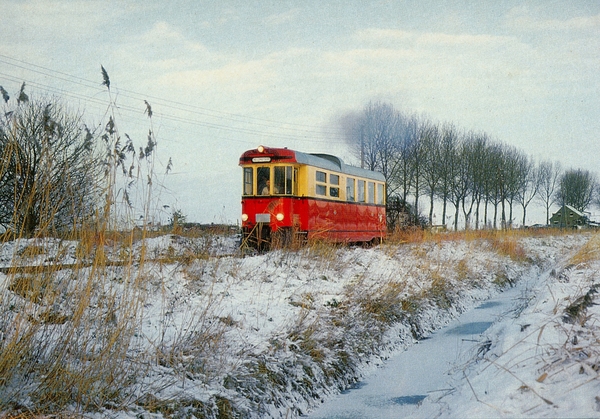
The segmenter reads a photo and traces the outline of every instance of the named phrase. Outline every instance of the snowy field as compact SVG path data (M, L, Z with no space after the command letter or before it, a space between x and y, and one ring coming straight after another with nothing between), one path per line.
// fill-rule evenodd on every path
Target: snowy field
M94 292L86 306L92 317L109 316L116 326L128 315L134 326L118 367L128 372L110 397L104 392L91 400L81 397L61 408L94 417L134 418L197 417L289 418L320 414L318 408L367 377L380 373L405 352L435 339L434 333L507 289L519 295L508 309L472 337L474 349L454 365L431 358L423 374L442 373L446 378L442 392L425 393L416 399L406 399L415 417L590 417L600 415L600 345L597 321L600 312L593 303L600 266L599 240L587 233L564 236L508 237L496 239L442 240L397 245L385 244L372 249L317 246L296 251L278 251L242 257L237 251L237 237L188 238L169 234L132 245L107 248L104 275L110 280L93 284ZM70 292L81 277L95 275L94 266L79 267L76 282L66 266L81 260L79 243L48 240L5 243L0 249L0 267L65 264L53 279L63 296L48 302L46 295L33 300L15 291L15 273L0 273L2 340L4 354L23 312L35 319L50 311L64 322L43 322L34 338L61 337L77 313ZM40 377L13 369L0 392L1 409L44 411L38 400ZM81 366L94 361L88 356L68 358ZM123 300L136 298L135 312L125 310ZM102 299L116 294L110 313ZM49 349L39 353L41 364L54 353ZM383 417L400 417L388 412ZM139 262L141 252L146 262Z

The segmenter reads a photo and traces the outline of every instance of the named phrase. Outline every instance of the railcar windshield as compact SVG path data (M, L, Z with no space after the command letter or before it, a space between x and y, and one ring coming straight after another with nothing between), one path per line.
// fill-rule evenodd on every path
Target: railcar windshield
M244 167L243 182L243 195L291 195L295 193L296 185L295 177L298 171L292 166L255 166L251 167Z
M273 194L280 194L291 195L293 192L293 187L292 166L275 166L274 169L274 187Z
M265 167L257 167L257 193L260 195L269 195L271 192L271 176L270 172L271 166L267 166Z
M253 177L253 169L250 167L245 167L243 171L243 194L246 195L252 195L253 193L253 184L254 186Z

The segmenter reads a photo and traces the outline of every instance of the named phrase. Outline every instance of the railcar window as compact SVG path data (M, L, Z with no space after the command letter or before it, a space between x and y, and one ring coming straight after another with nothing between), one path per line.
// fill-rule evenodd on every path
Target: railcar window
M327 193L327 187L325 184L321 184L317 183L316 185L316 189L315 191L317 195L321 195L325 196ZM316 181L319 182L326 183L326 173L321 171L316 171Z
M293 187L293 179L292 175L293 171L292 170L292 166L286 166L285 171L285 194L287 194L291 195L293 192L292 185Z
M338 187L340 179L339 175L331 174L330 173L329 180L330 184L333 185L337 185L335 186L330 186L329 191L329 195L332 197L339 198L339 192L340 188Z
M258 180L257 189L257 193L260 195L266 195L270 194L270 177L271 179L270 172L270 167L257 167L257 182Z
M274 174L273 193L276 194L281 194L285 193L285 167L274 167Z
M294 195L298 195L298 168L294 168L293 170L292 187L292 192Z
M273 194L292 194L292 166L275 166L274 169L274 177Z
M351 178L347 178L346 183L346 200L349 201L354 202L355 200L355 179Z
M251 167L245 167L243 171L243 194L246 195L252 195L253 193L253 168Z
M368 182L367 185L368 187L367 202L372 204L375 203L374 190L375 192L375 186L374 182Z
M384 184L378 183L377 186L377 198L376 203L380 205L383 205L384 203L384 196L385 198L384 191Z
M358 192L358 202L365 202L365 181L363 180L358 180L357 182L358 188L357 186Z

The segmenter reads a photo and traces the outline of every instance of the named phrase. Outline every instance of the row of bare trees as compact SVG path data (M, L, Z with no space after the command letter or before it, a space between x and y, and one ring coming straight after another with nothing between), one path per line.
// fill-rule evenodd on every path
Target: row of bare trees
M522 222L525 226L527 210L534 201L545 208L547 225L549 221L551 207L556 204L568 204L582 211L598 201L598 184L594 174L582 169L563 171L559 162L547 161L537 162L517 148L493 139L485 133L461 130L452 123L436 123L427 118L401 112L388 103L371 102L360 112L347 113L341 120L345 138L363 167L382 172L386 179L391 228L398 224L397 211L404 211L410 213L409 220L414 224L434 224L434 206L441 205L442 224L452 210L454 229L458 229L459 218L464 219L466 229L483 227L507 228L513 225L515 206L522 210ZM418 211L422 199L426 199L429 207L428 216L422 217Z

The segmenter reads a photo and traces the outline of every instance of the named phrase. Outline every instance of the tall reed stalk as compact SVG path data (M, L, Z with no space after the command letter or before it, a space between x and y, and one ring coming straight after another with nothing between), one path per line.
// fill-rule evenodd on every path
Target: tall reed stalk
M4 236L15 240L2 244L4 248L14 248L10 266L5 275L0 275L0 412L28 412L37 414L63 412L79 413L122 406L133 397L135 378L143 369L144 360L131 357L141 319L145 272L145 252L136 258L131 250L125 259L116 257L120 248L133 248L133 230L115 242L113 233L121 227L123 220L132 219L131 190L137 186L139 178L152 179L153 164L150 160L156 144L151 128L148 138L148 145L137 154L129 136L122 137L115 121L115 106L107 72L101 68L109 100L108 119L100 136L103 173L96 184L102 192L94 211L84 215L73 214L73 228L57 236L50 223L41 223L32 236L25 236L23 228ZM27 206L38 204L45 219L50 220L58 210L56 201L43 198L48 195L52 180L37 180L34 186L42 200L36 202L16 200L20 211L27 211ZM142 238L146 237L146 228L150 210L152 182L147 181L141 194L145 199ZM0 179L16 168L3 163L0 167ZM5 147L2 162L9 161L15 150ZM146 102L149 118L152 111ZM125 167L129 157L132 165Z

